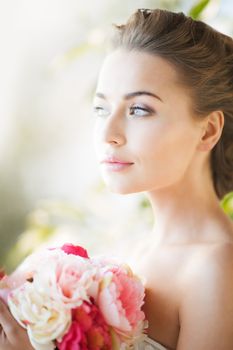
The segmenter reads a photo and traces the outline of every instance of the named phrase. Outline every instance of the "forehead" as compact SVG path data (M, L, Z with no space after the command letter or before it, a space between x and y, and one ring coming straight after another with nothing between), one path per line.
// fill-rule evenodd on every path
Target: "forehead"
M155 92L159 90L165 94L169 93L175 89L179 89L177 72L173 66L166 60L158 56L143 52L133 51L128 51L121 49L119 49L107 55L104 61L99 74L97 86L97 90L107 94L116 94L114 93L122 94L139 89L150 89Z

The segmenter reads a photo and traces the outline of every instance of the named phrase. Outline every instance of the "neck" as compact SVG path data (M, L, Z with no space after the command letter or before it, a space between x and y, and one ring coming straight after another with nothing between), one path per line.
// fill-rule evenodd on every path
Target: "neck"
M200 178L195 180L192 176L188 176L171 187L147 192L148 197L151 203L154 216L154 225L152 233L157 244L185 244L203 241L210 241L217 238L212 232L216 232L217 225L228 218L221 208L220 203L213 186L211 178L207 176L203 178L203 173Z

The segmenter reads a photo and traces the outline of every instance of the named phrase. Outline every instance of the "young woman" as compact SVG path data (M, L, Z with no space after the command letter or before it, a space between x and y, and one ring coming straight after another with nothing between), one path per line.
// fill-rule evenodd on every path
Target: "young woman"
M116 34L113 39L113 50L107 55L100 72L94 102L96 151L104 181L111 191L122 194L146 192L153 209L155 221L153 229L140 242L136 242L133 251L128 252L132 268L146 279L146 296L144 310L149 323L148 338L138 349L217 350L233 350L233 224L221 208L219 201L227 193L233 190L233 42L231 38L218 32L201 21L195 21L181 13L174 13L163 10L148 10L142 9L135 12L125 25L116 26ZM31 349L24 331L13 320L6 307L2 303L0 317L3 330L0 350Z

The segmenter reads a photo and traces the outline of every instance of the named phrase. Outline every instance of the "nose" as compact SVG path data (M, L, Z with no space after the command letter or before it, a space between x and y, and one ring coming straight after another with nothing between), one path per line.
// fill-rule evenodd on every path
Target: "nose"
M99 130L101 137L101 142L114 145L117 146L121 146L125 144L126 142L125 127L126 127L124 119L121 112L115 112L110 115L105 119L104 119L102 123L101 130Z

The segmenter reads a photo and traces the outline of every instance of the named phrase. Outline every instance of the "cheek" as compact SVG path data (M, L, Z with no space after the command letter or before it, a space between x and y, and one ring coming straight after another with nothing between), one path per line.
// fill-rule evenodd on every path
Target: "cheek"
M146 130L138 130L136 135L134 135L138 140L134 145L135 154L137 154L139 163L143 172L144 170L146 177L151 175L161 179L171 177L171 180L181 175L185 170L189 164L195 151L196 141L197 139L194 128L190 125L180 124L174 123L172 126L170 122L169 124L159 125L152 126Z

